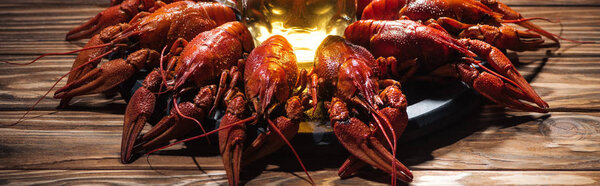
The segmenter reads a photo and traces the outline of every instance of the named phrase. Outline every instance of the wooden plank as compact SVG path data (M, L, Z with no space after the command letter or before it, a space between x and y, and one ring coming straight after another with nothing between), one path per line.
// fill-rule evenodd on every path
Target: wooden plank
M164 185L189 184L227 184L227 178L224 171L211 171L189 170L187 171L177 170L90 170L0 170L0 183L11 185L40 185L38 184L49 185L80 184L85 185L137 185L141 184Z
M143 158L131 164L120 164L119 159L123 115L119 114L113 114L78 111L36 112L31 114L36 117L25 121L18 125L8 128L0 128L2 135L0 140L5 158L0 159L0 169L49 169L53 168L66 169L85 169L89 168L100 169L148 169L149 165ZM190 156L191 150L170 152L175 155L162 157L155 161L153 155L149 159L153 167L174 167L194 169L195 164ZM219 153L212 147L212 156L200 159L200 163L207 169L222 169L219 157L214 157ZM4 116L2 123L18 120L22 112L2 112ZM192 149L202 151L202 146ZM182 145L174 148L181 149Z
M529 56L526 56L510 59L515 62L523 76L531 82L531 84L542 99L549 103L550 107L550 111L572 111L584 109L591 109L598 110L597 104L600 99L600 87L596 85L600 84L600 69L594 63L599 62L600 58L592 57L557 57L541 58Z
M600 180L598 176L600 175L597 171L582 172L574 171L461 171L457 172L451 171L416 171L414 175L419 175L414 182L415 185L453 185L457 184L464 185L529 185L548 185L561 184L584 185L597 185Z
M412 142L404 143L400 149L405 147L401 156L407 158L404 162L414 169L473 169L526 170L597 170L600 159L600 136L599 132L600 122L597 112L593 113L560 113L554 112L549 115L539 115L528 113L508 113L502 112L500 107L484 107L481 114L476 114L472 117L467 118L453 126L435 133L428 137Z
M554 112L549 115L515 112L505 113L504 109L496 106L482 107L481 113L476 113L456 124L415 141L402 142L399 146L399 158L413 170L473 170L598 170L600 163L600 114L596 112L586 113ZM178 146L150 157L148 162L144 157L131 164L122 164L118 162L120 148L122 115L77 111L60 111L58 112L36 112L31 115L40 116L9 128L0 128L0 143L2 147L0 163L0 169L130 169L162 169L195 170L198 166L204 170L221 170L222 166L216 147L199 143L189 143L185 146ZM301 144L312 144L308 141L293 140L306 165L310 170L333 169L338 168L347 156L344 149L338 145L317 147ZM277 165L300 171L288 150L285 149L266 159L266 165ZM19 117L22 112L2 111L0 115L0 122L12 121ZM324 154L331 158L322 159Z
M145 156L130 164L121 164L119 160L123 118L122 114L82 111L35 111L31 114L32 118L24 121L17 125L6 128L0 128L0 158L0 169L101 169L105 170L112 169L173 169L196 170L198 165L204 170L222 170L223 168L216 144L216 136L212 136L213 145L209 145L203 140L176 146L164 151L158 152L148 157ZM321 147L301 146L296 148L303 155L312 150L326 150L330 156L339 156L338 161L328 162L328 166L339 166L347 155L341 146L325 146ZM298 168L290 152L285 150L276 154L271 163L286 164L290 167ZM0 124L12 123L20 118L23 112L14 112L0 111ZM304 157L305 161L317 162L322 154L315 154ZM303 141L291 141L296 145L306 143ZM148 130L151 126L146 126L144 130Z
M144 184L176 185L185 184L227 184L227 179L224 171L176 170L0 170L0 183L11 185L23 185L46 184L56 185L73 184L100 184L121 185ZM577 185L595 185L600 183L600 171L440 171L418 170L413 172L415 179L411 184L416 185L489 185L506 184L529 185L551 185L559 183L567 183ZM312 177L318 185L388 185L389 177L376 170L369 170L348 179L340 179L334 170L311 171ZM301 172L287 173L276 171L263 171L262 174L250 180L242 178L242 182L249 181L244 185L263 185L267 184L280 185L307 185Z
M440 171L418 170L413 172L415 179L410 185L552 185L556 184L583 185L597 185L600 180L599 171ZM348 179L340 180L334 171L322 171L310 174L316 181L318 185L389 185L390 177L377 171L371 171L357 175ZM250 181L247 185L258 185L275 183L278 185L305 185L306 181L287 175L276 176L276 175L271 176L271 173L266 173L266 175L262 175Z
M399 157L415 174L415 184L478 184L482 185L503 184L546 184L564 183L598 185L600 172L600 101L599 44L578 44L563 42L562 47L549 53L545 50L518 53L518 60L511 51L512 60L521 62L519 69L533 80L532 85L551 106L550 115L516 112L488 103L471 116L452 126L414 141L402 141ZM37 109L30 116L35 117L15 126L0 128L0 184L20 185L32 184L227 184L226 177L216 147L200 143L180 145L147 158L143 157L130 164L121 164L118 160L125 103L119 98L105 99L98 95L77 98L73 110L55 110L58 100L48 99L43 101ZM106 7L108 0L74 0L66 4L61 0L24 0L0 5L0 60L25 62L42 53L67 51L81 48L85 41L69 42L62 41L66 32ZM22 67L0 64L0 116L0 124L7 124L17 120L26 109L45 92L58 77L70 69L74 55L49 57L34 65ZM594 41L600 41L600 12L597 7L600 1L590 0L569 1L565 0L531 1L503 0L527 17L545 17L562 21L562 25L536 21L543 28L571 39ZM341 146L312 147L299 145L307 142L293 140L311 174L320 185L386 185L390 182L386 173L367 168L351 179L340 180L335 173L347 155ZM251 180L247 185L282 184L307 184L301 171L288 150L284 149L266 158L242 173L243 180Z

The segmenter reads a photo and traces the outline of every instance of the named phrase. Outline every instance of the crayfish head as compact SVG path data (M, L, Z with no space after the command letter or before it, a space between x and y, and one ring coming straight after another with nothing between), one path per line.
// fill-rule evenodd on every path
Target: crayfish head
M367 65L367 61L359 58L349 58L340 66L339 70L337 86L337 94L345 98L349 98L353 97L357 94L366 100L369 105L376 108L375 104L381 102L377 96L379 89L377 79L370 66Z
M246 83L246 94L251 101L256 112L260 119L266 119L265 116L281 103L285 103L290 94L290 89L284 69L278 63L265 63L259 67L254 73L252 73Z

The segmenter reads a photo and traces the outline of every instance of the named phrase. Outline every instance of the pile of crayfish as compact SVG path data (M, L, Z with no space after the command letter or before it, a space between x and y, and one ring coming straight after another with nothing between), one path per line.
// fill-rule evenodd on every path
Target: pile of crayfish
M122 163L133 162L136 154L154 152L184 141L208 139L211 134L218 133L218 144L230 185L240 184L240 167L262 158L287 145L295 155L313 185L314 183L290 142L298 132L299 124L315 107L325 107L335 135L350 155L339 170L339 177L347 178L364 166L373 166L391 175L392 185L399 179L406 182L413 181L413 175L409 169L396 159L397 140L407 126L407 97L403 94L401 84L415 76L432 74L444 67L445 76L456 78L497 104L524 111L547 112L548 106L521 75L502 51L507 49L517 51L533 50L558 44L559 37L542 29L531 22L532 18L524 18L505 4L491 0L357 0L357 16L362 19L347 26L343 37L330 35L318 46L312 70L299 70L292 46L283 36L274 35L256 47L247 27L236 19L236 9L215 2L135 0L112 0L112 6L67 34L66 40L90 39L84 48L70 53L80 52L68 74L67 84L55 92L54 98L61 99L60 107L68 107L70 100L76 96L114 91L118 85L130 79L140 71L148 72L141 87L131 96L125 112L120 159ZM222 116L218 129L207 131L203 122L217 113ZM153 115L167 111L159 109L158 104L169 105L168 114L157 121L150 121ZM171 140L180 138L197 129L203 130L201 135L169 144ZM101 63L105 57L116 54L123 56ZM250 129L261 128L259 135L247 135ZM149 122L154 126L142 135L142 128ZM512 23L525 27L526 31L518 30L506 23ZM159 103L164 95L172 96L168 103ZM553 40L553 45L545 44L543 37ZM486 60L488 65L482 65L481 59Z

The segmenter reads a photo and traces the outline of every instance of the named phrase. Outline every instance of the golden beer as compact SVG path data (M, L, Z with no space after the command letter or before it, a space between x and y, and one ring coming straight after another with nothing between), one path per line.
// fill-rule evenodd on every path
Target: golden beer
M236 6L241 11L242 17L242 21L247 25L255 40L256 45L273 35L282 35L291 43L294 49L301 67L306 68L312 66L315 50L323 39L328 35L342 35L346 27L355 20L355 4L354 0L238 0Z

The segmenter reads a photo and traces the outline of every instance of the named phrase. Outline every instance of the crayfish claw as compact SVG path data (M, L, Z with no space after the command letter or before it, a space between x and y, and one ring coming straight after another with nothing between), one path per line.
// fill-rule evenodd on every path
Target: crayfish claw
M361 168L367 165L365 162L352 155L350 155L343 164L338 171L338 176L343 179L350 177L350 176Z
M282 140L280 135L273 131L275 129L270 129L269 131L260 134L244 152L243 160L243 164L247 164L253 162L266 156L276 151L285 145L284 141ZM274 123L277 128L285 137L288 141L294 138L298 131L299 127L299 120L301 119L303 110L303 106L298 96L294 96L288 100L286 105L286 109L287 116L281 116L276 118Z
M507 5L496 0L480 0L480 2L490 8L494 12L502 15L501 21L508 21L513 22L518 25L531 30L540 34L552 40L557 43L559 42L558 38L553 34L543 29L537 25L523 18L521 14L508 6ZM538 19L537 17L533 19Z
M377 138L371 135L371 132L366 124L355 118L350 118L346 123L338 122L334 127L334 132L342 145L353 155L359 159L390 174L393 172L390 162L394 162L397 170L395 172L397 178L407 182L411 182L413 178L411 171L396 159L392 155ZM339 171L346 174L344 170Z
M220 152L222 156L222 160L227 174L230 185L238 185L243 151L243 144L246 138L246 129L245 124L238 124L246 113L245 109L246 105L243 94L239 93L227 103L227 110L221 121L220 128L224 128L230 125L236 125L218 132Z
M128 22L131 17L121 10L121 5L117 5L108 8L105 10L99 13L85 23L73 29L68 32L65 39L68 41L78 40L81 39L88 38L98 33L105 28L120 23Z
M135 148L134 147L134 151L151 149L166 144L171 140L184 135L193 130L195 125L194 121L189 119L184 118L178 115L177 111L173 108L169 116L164 117L153 127L139 139ZM198 117L198 116L190 112L194 107L192 103L189 102L179 103L178 106L180 111L186 116L194 118Z
M487 98L499 104L509 107L513 108L527 111L531 111L543 113L547 112L547 105L540 107L536 107L526 103L525 103L518 100L524 100L531 101L532 99L524 94L518 89L513 87L513 85L506 83L498 77L486 72L476 72L477 74L472 73L468 74L465 72L469 71L473 72L473 70L459 69L459 73L461 77L469 76L473 78L471 81L471 85L476 91L480 93ZM470 68L465 64L458 64L459 68Z
M146 122L154 111L156 96L154 92L158 92L161 81L160 73L157 71L152 71L146 78L141 88L138 89L131 98L126 109L123 127L123 133L121 147L121 162L126 163L130 162L135 144L136 144L136 140L141 132Z
M248 164L264 157L278 150L282 147L286 145L279 135L272 130L260 134L257 138L244 152L243 160L243 164ZM297 121L293 121L285 117L281 116L276 119L275 122L276 127L281 131L287 140L293 139L297 133L299 126Z
M474 88L485 96L497 103L511 107L528 111L542 112L543 113L547 112L548 104L542 100L525 79L516 69L507 57L501 51L487 43L477 40L462 39L458 41L466 46L472 51L488 61L490 65L496 72L491 70L469 58L487 72L480 73L467 65L457 65L459 74L464 81L471 84ZM529 101L534 103L539 107L534 107L528 104L519 101L518 99ZM513 85L515 88L508 88ZM507 82L506 84L503 80Z
M145 67L147 63L152 64L156 63L158 61L159 57L158 53L152 50L146 49L142 49L130 54L126 60L122 59L117 59L109 61L103 64L98 68L92 70L81 77L80 78L69 83L55 92L54 98L71 98L77 96L104 92L112 89L124 81L128 79L141 68Z
M539 34L527 31L521 31L509 26L502 26L498 27L486 25L476 25L468 28L461 32L458 36L460 38L472 38L481 40L491 44L492 45L499 48L508 49L515 51L523 51L536 50L542 47L544 41Z
M390 174L395 173L396 178L400 179L406 182L412 182L413 176L409 169L407 168L394 157L379 140L365 123L354 117L350 117L348 109L345 103L337 98L333 98L329 112L334 132L340 143L354 156L358 159L378 168ZM339 171L339 175L348 176L361 165L353 162L358 160L349 159ZM393 167L390 162L395 162ZM394 166L396 170L392 170Z
M171 140L182 136L199 127L205 133L204 128L200 122L206 117L211 106L214 101L216 92L216 86L212 85L209 85L202 88L195 97L193 102L185 102L176 104L171 110L169 115L164 117L151 129L138 140L138 143L134 150L147 150L167 143Z

